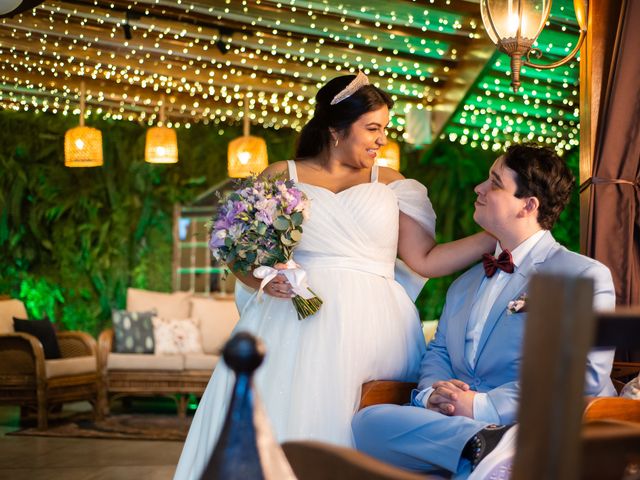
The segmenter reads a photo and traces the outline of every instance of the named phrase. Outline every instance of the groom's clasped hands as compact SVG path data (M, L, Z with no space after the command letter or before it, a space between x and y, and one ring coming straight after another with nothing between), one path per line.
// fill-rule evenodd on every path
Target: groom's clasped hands
M434 390L428 399L427 404L428 409L450 416L465 416L473 419L473 400L476 392L470 389L469 385L462 381L457 379L452 379L433 383L432 387Z

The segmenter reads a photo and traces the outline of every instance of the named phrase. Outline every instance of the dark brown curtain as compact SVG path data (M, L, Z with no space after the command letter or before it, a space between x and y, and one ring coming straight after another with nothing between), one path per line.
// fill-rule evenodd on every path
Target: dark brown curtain
M592 177L584 184L581 190L590 189L589 216L589 226L587 234L587 255L600 261L611 269L615 286L618 305L640 305L640 0L626 0L621 3L620 15L607 78L603 78L603 89L597 121L597 130L592 163Z

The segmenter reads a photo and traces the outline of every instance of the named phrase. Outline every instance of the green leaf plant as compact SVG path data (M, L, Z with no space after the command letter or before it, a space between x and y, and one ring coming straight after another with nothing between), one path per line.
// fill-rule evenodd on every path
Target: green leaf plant
M46 314L63 329L82 329L95 335L110 322L111 308L125 308L127 286L163 291L171 291L173 207L177 203L185 204L226 177L227 142L242 134L241 125L219 126L198 124L178 129L179 163L174 165L154 165L143 162L146 127L133 122L87 119L87 124L100 129L103 135L104 166L95 168L68 168L64 166L63 140L65 131L77 125L77 118L43 113L0 111L0 273L0 293L24 300L30 317L41 318ZM254 133L266 138L272 160L286 159L294 147L295 131L260 130L257 126Z

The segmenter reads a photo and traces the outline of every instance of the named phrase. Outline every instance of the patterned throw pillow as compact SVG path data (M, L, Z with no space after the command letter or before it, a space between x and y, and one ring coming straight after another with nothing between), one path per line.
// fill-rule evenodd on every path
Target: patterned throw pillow
M156 350L156 354L164 354L169 355L195 353L203 353L202 343L200 330L196 319L187 318L185 319L163 319L155 316L152 320Z
M154 340L152 318L157 314L153 311L141 312L131 312L124 310L112 310L112 319L115 337L115 352L120 353L145 353L150 354L154 353Z

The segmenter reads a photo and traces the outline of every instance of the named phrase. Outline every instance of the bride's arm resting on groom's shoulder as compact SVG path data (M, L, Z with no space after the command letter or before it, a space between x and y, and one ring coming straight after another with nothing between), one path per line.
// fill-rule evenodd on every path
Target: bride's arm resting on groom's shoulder
M431 278L445 276L465 268L482 258L482 254L494 251L496 246L496 238L485 232L478 233L465 238L442 244L436 244L435 238L421 227L420 223L400 211L399 230L398 255L411 269L425 277ZM380 168L382 182L387 183L406 178L401 174L389 168Z
M405 214L400 213L398 252L399 256L410 268L424 277L433 278L448 275L465 268L482 258L482 254L494 251L496 246L496 239L485 231L457 240L441 244L436 244L435 239L414 220Z

